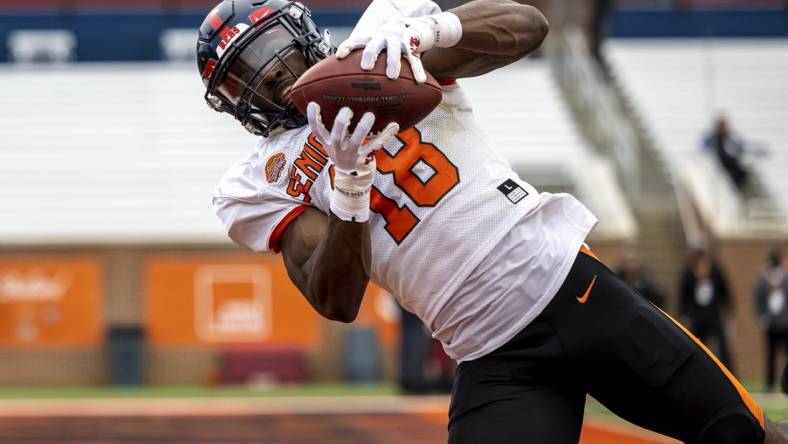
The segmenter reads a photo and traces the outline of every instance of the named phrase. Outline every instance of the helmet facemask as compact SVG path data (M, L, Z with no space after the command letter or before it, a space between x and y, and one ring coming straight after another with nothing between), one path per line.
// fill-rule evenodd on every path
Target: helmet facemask
M306 118L299 113L289 99L289 89L307 69L333 52L333 48L321 37L302 5L293 3L267 18L263 25L247 30L227 46L209 82L206 97L208 104L216 110L231 113L246 129L255 134L266 136L276 127L295 128L306 124Z

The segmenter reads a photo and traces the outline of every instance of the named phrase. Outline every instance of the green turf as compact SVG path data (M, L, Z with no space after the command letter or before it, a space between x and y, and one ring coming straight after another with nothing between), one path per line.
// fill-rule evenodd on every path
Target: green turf
M195 398L260 398L283 397L390 396L397 396L397 387L389 384L372 385L325 384L307 384L309 385L286 386L270 388L187 386L148 386L135 388L98 387L34 388L0 387L0 399L10 400L18 399L142 399ZM785 402L771 402L763 406L767 416L773 420L788 419L788 397L785 397ZM617 422L622 421L590 397L586 406L586 412L596 418Z

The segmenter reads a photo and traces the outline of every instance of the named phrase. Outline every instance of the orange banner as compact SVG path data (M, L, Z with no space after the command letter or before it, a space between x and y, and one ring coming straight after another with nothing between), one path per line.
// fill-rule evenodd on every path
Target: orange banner
M0 259L0 347L91 347L101 343L102 333L102 270L98 260L88 258L70 259L36 259L18 260Z
M145 265L145 286L148 332L151 343L156 345L183 346L206 344L252 343L286 344L310 347L321 345L323 321L289 279L279 256L256 256L180 258L170 257L152 258ZM359 316L359 323L379 327L383 343L389 344L396 339L396 307L384 292L371 286Z

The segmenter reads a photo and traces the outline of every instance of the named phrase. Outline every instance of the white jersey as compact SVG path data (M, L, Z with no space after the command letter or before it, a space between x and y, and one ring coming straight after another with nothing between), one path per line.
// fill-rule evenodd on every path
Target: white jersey
M540 257L545 246L555 250L533 268L539 274L562 281L585 237L597 220L571 196L541 195L513 172L506 161L491 145L475 121L469 102L458 85L444 87L442 102L427 118L384 146L376 156L378 171L372 189L370 224L372 248L371 280L394 296L402 306L420 317L456 360L480 356L517 333L492 327L498 322L484 307L497 303L504 292L463 293L466 282L483 289L486 284L476 268L495 265L484 261L497 255L490 250L512 247L500 243L521 221L534 220L532 214L550 200L561 200L567 205L580 208L567 224L566 210L562 210L554 223L541 223L530 237L544 242L532 242L517 253ZM230 237L236 242L257 251L278 251L277 241L288 223L310 205L328 214L332 191L333 168L326 151L310 133L307 126L263 139L257 148L227 172L215 192L214 206ZM536 315L557 290L555 285L536 279L542 285L531 298L507 297L514 305L505 310L509 318L515 309L523 314L515 320L520 328ZM529 269L507 274L529 276Z

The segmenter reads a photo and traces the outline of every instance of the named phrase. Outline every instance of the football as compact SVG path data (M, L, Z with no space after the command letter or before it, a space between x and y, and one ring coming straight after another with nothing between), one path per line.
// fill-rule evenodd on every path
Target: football
M351 130L365 112L372 112L377 117L371 133L380 132L389 122L397 122L402 130L412 127L421 121L440 103L442 95L440 86L434 77L427 72L427 82L423 84L416 83L409 63L403 58L399 77L393 80L386 77L386 58L385 51L380 54L373 69L367 72L360 68L361 50L355 50L341 61L332 55L318 63L305 72L294 85L291 91L291 99L299 111L305 115L308 103L314 101L320 105L322 121L330 131L336 115L342 107L349 107L353 112Z

